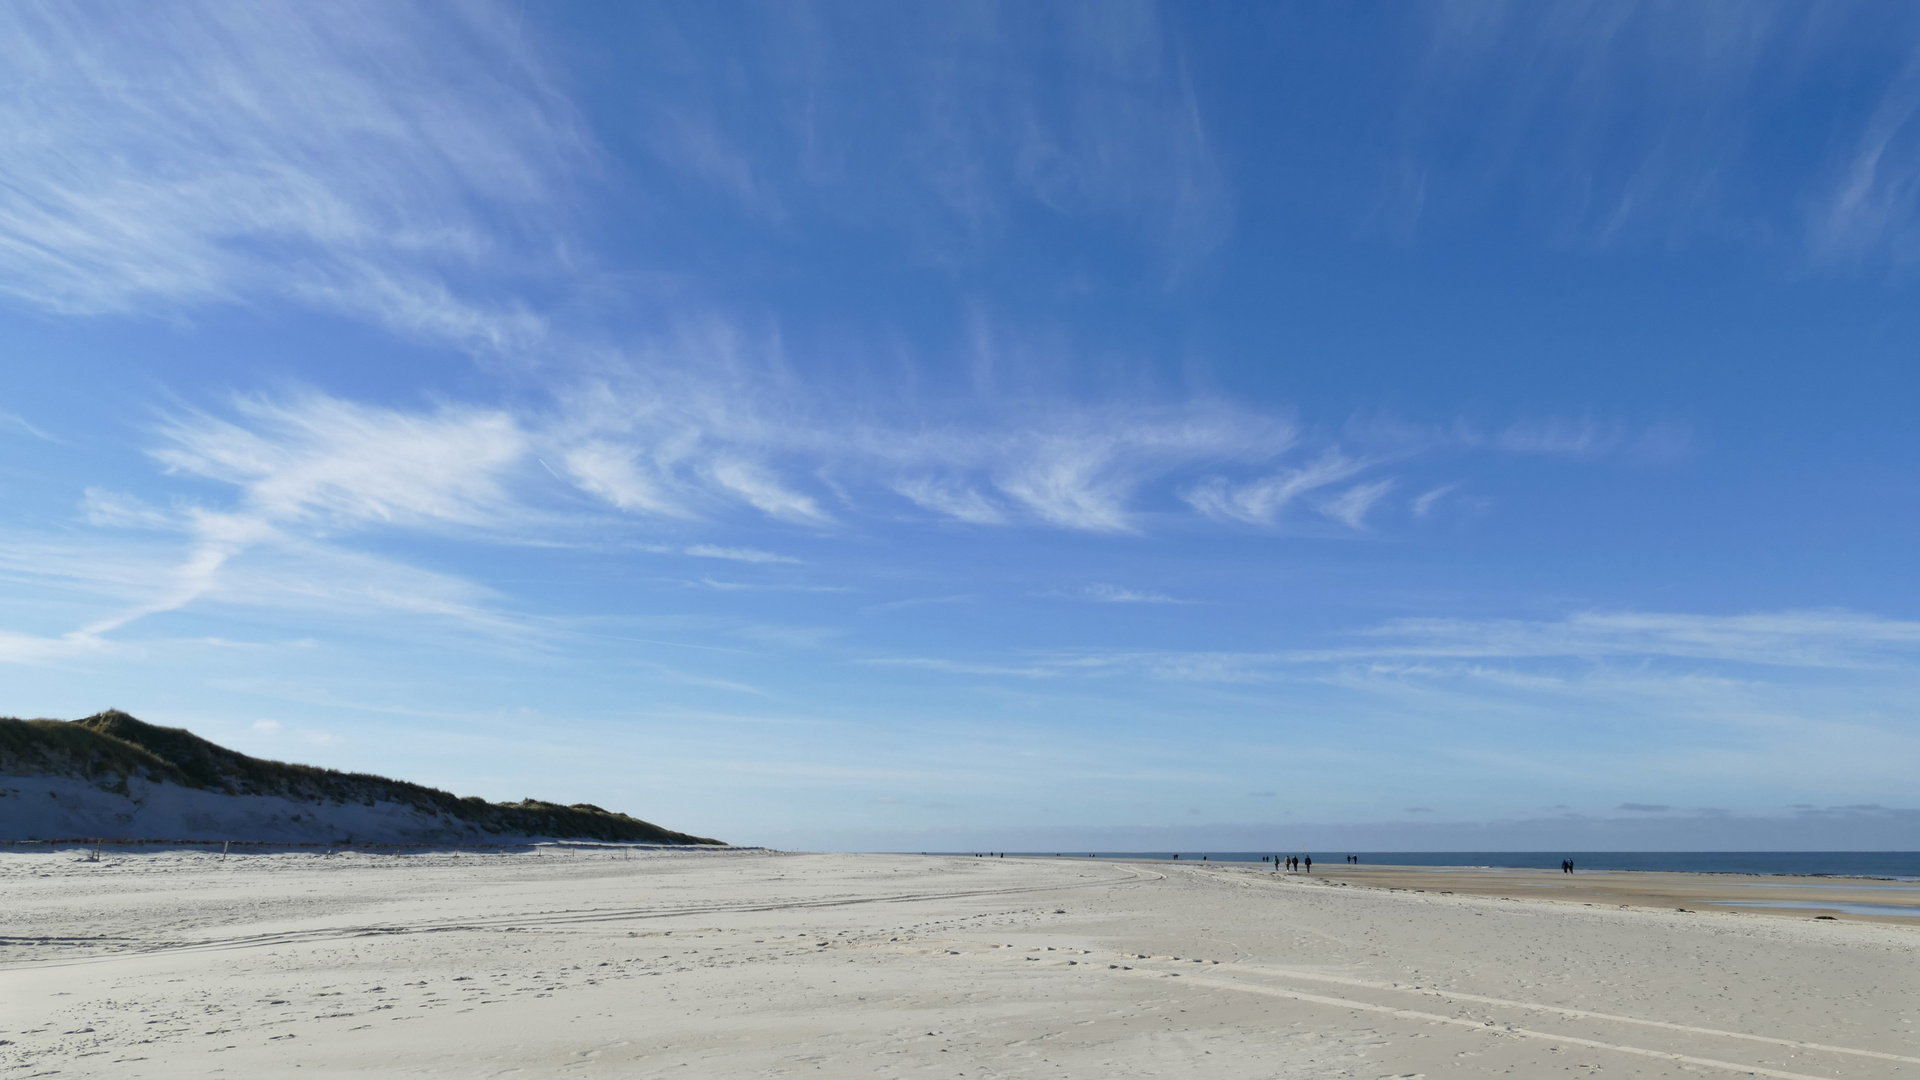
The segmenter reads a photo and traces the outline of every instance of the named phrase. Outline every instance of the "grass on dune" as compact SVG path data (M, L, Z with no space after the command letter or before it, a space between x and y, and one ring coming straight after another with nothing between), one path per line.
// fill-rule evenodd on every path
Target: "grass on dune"
M561 805L528 798L517 803L493 803L389 778L255 758L217 745L184 729L151 725L116 709L73 721L0 718L0 773L78 777L104 789L126 794L133 777L233 795L264 795L335 804L393 802L468 824L490 833L604 840L688 844L718 844L722 842L681 833L589 804Z

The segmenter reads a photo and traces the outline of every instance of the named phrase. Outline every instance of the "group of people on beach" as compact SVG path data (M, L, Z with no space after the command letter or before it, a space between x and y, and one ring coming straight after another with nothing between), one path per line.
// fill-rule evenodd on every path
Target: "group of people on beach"
M1283 857L1275 855L1263 857L1262 861L1268 861L1274 864L1277 868L1284 866L1285 870L1294 871L1301 870L1304 866L1305 872L1311 872L1313 861L1310 856L1290 857ZM1351 865L1357 865L1360 861L1358 855L1347 855L1344 861Z
M1573 860L1567 859L1562 861L1561 868L1563 873L1570 874L1574 873L1575 867Z

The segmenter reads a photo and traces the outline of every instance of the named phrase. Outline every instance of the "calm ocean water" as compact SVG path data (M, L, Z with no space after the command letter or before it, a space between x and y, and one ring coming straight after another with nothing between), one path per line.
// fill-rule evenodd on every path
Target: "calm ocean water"
M1819 875L1920 880L1920 852L1344 852L1281 852L1279 856L1310 855L1317 865L1336 869L1349 854L1358 856L1362 865L1486 867L1492 869L1558 869L1562 859L1572 859L1580 869L1779 875ZM1008 852L1026 856L1172 859L1175 852ZM1179 859L1259 863L1268 852L1192 852L1177 852Z

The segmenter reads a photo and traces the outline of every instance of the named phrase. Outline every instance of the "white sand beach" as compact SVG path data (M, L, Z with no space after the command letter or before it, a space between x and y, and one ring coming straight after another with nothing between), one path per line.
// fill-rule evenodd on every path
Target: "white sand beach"
M1260 866L550 847L534 851L395 854L181 850L107 851L96 864L76 850L0 850L0 1075L25 1077L375 1076L842 1077L1327 1077L1628 1076L1896 1077L1920 1074L1920 926L1764 910L1677 911L1658 896L1540 899L1277 876Z

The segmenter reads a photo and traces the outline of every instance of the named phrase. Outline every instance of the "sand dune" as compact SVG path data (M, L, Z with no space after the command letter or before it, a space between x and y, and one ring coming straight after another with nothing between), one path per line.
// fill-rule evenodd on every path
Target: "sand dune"
M82 862L77 851L1 854L0 1063L12 1075L148 1077L309 1075L312 1070L398 1076L1262 1077L1625 1076L1897 1077L1920 1074L1920 928L1753 912L1706 913L1332 885L1241 866L554 847L516 854L253 854L155 851Z
M463 842L481 843L495 838L472 824L397 802L341 803L292 799L275 795L234 795L133 778L125 783L126 791L107 790L86 781L63 776L0 776L0 830L7 838L144 837L215 842L236 839L249 842L332 843L354 838L391 843Z
M517 843L536 838L715 845L721 841L681 833L589 804L561 805L530 799L515 803L492 803L400 780L256 758L219 745L183 729L157 726L112 709L74 721L0 719L0 841L101 839L218 842L440 844Z

